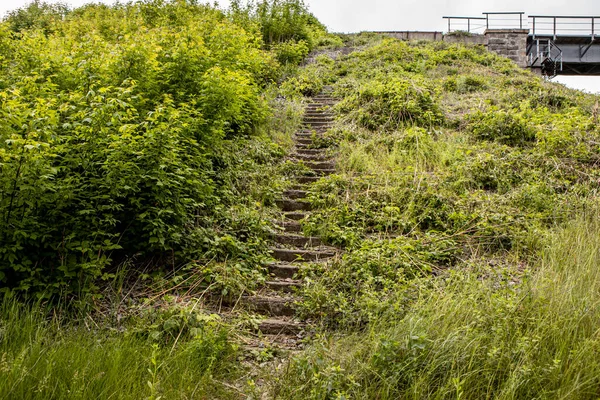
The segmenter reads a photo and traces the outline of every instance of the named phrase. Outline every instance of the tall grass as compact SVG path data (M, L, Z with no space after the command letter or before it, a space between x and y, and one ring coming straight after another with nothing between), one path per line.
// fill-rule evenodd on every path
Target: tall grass
M154 344L143 335L99 329L89 317L86 323L64 322L55 314L49 314L47 308L39 305L25 306L12 299L5 299L0 306L0 399L159 399L226 398L235 397L223 382L236 375L235 348L228 343L226 333L218 330L206 330L192 339L178 346Z
M312 350L292 362L281 383L274 388L277 397L294 399L336 399L341 398L374 399L487 399L597 399L600 389L600 225L597 213L576 220L555 234L531 273L518 273L518 269L495 270L489 267L474 266L417 284L418 292L406 312L392 311L362 332L346 337L320 341ZM407 293L399 293L397 297L407 299Z

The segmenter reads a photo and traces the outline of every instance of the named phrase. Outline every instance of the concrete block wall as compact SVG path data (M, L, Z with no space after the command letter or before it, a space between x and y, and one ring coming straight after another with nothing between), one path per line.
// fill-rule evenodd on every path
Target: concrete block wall
M487 40L487 44L488 50L512 60L519 66L523 68L527 67L527 39L529 34L529 30L523 29L488 29L485 33Z
M527 68L527 39L530 31L526 29L487 29L484 34L459 35L450 33L445 35L440 32L418 32L406 31L384 32L377 32L375 33L385 34L391 37L402 40L416 40L443 41L451 43L457 43L486 46L488 50L512 60L518 65L523 68Z
M445 34L443 40L444 41L450 43L470 44L473 45L487 45L487 39L485 35L477 34L472 34L468 36L449 34Z
M431 31L376 31L373 33L384 34L393 38L407 41L414 40L439 41L443 40L444 36L443 32Z

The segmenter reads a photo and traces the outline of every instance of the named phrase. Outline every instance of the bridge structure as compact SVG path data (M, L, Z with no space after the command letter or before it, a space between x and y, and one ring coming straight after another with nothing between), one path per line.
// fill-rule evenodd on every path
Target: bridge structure
M600 75L600 16L575 16L531 15L525 16L524 12L487 12L478 17L454 17L446 16L449 34L456 34L462 32L472 35L485 37L485 44L489 50L508 57L524 67L529 68L549 77L560 75Z

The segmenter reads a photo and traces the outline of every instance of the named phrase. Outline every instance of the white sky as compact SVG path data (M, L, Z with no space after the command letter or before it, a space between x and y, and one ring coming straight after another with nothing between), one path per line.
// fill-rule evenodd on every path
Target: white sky
M447 23L441 16L480 16L483 11L522 11L527 14L548 15L600 15L600 0L547 0L543 1L535 0L304 0L316 17L335 32L354 32L367 30L434 30L443 31L447 30ZM600 92L600 77L562 77L555 79L572 87L593 92ZM29 0L0 0L0 17L9 11L27 4ZM75 7L90 2L89 0L63 0L63 2ZM219 3L224 6L228 5L228 0L220 0ZM100 0L104 3L114 3L114 0Z

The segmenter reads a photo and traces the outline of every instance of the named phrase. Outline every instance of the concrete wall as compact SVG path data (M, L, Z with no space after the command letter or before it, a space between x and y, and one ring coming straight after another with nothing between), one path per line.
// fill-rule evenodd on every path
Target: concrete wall
M432 31L382 31L373 33L384 34L393 38L404 40L417 40L436 41L442 41L444 36L442 32Z
M472 34L468 36L449 34L445 34L443 39L445 42L452 43L468 44L475 45L487 45L487 38L485 35L477 34Z
M382 32L373 32L376 33L383 34L397 39L404 40L445 41L451 43L456 43L478 45L487 45L487 39L485 35L476 34L472 34L469 36L450 34L443 34L442 32L432 31L384 31Z
M488 45L488 50L510 59L517 63L517 65L524 68L527 67L527 39L529 34L529 30L515 29L488 29L485 33Z
M397 39L404 40L413 40L444 41L450 43L456 43L487 46L488 50L510 59L517 63L520 67L527 68L527 39L529 34L529 30L524 29L487 29L484 35L476 34L467 35L453 34L444 34L440 32L418 32L404 31L382 32L376 32L374 33L384 34Z

